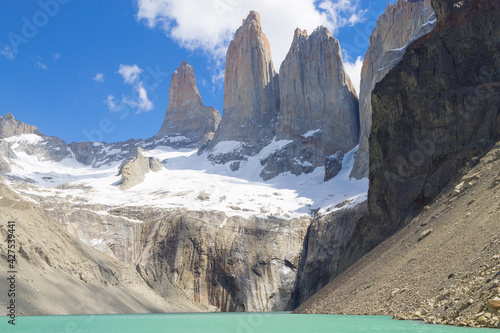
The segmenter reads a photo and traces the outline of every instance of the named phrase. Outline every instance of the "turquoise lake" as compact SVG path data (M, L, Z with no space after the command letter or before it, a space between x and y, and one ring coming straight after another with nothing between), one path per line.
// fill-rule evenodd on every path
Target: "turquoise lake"
M158 314L136 315L97 315L65 316L16 316L16 326L7 324L7 317L1 317L0 332L18 332L29 333L33 332L70 333L87 333L104 332L108 333L143 332L161 332L240 333L248 333L301 332L305 333L314 332L364 333L381 332L385 333L400 332L415 333L419 332L432 333L458 333L498 331L491 329L468 328L434 325L429 325L414 321L395 321L390 317L368 316L310 315L298 315L287 313L212 313L208 314Z

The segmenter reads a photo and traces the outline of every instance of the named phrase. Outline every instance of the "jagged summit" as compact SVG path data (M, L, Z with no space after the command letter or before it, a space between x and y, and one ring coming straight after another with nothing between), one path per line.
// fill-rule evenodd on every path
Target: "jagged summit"
M0 116L0 139L8 138L8 137L25 134L40 134L36 126L26 124L21 121L15 119L11 113L7 113L4 117Z
M163 123L157 135L158 137L173 136L185 136L189 141L197 140L201 142L210 139L218 127L221 117L219 112L214 107L206 107L203 103L196 84L193 67L184 60L172 76L169 93L168 105Z
M279 80L280 98L280 107L279 120L276 133L277 140L292 140L293 142L269 159L261 175L265 179L272 178L281 173L289 171L295 174L308 173L313 171L316 167L325 165L325 157L336 154L339 150L343 154L353 149L358 144L359 128L358 102L355 90L350 79L344 70L340 45L327 28L320 26L309 36L305 30L296 29L290 50L280 68Z

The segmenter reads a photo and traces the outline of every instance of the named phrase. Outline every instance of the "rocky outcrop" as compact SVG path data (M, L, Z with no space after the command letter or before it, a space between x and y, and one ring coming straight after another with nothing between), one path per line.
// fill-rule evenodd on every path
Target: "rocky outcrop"
M348 76L345 72L343 66L340 44L325 27L319 27L309 37L305 31L297 29L289 52L280 68L279 82L280 94L280 108L279 119L276 136L278 140L292 140L293 142L269 159L261 175L265 180L274 177L280 173L288 171L298 175L312 171L315 167L324 165L326 156L332 155L338 152L346 153L357 145L359 136L359 125L358 102L355 90Z
M184 137L191 141L196 141L202 144L211 139L219 125L221 118L220 114L214 107L206 107L203 103L196 84L193 67L184 61L172 75L169 92L168 106L163 123L157 135L159 137L171 136L172 137Z
M224 103L222 120L213 140L208 147L210 151L219 143L223 141L236 141L244 143L245 149L233 159L244 159L243 155L252 155L258 152L274 138L276 130L277 118L279 110L279 86L278 77L273 65L270 46L267 37L263 34L259 13L252 11L244 21L242 26L236 31L235 35L228 48L226 59L224 91Z
M36 134L40 135L41 134L38 130L36 126L26 124L21 121L15 119L12 114L9 113L4 116L0 116L0 139L4 139L12 136L16 136L24 134Z
M295 306L299 306L329 283L338 273L337 268L338 262L354 232L358 222L366 213L367 207L366 202L351 208L343 208L351 203L343 202L338 205L333 213L315 218L312 222L308 230L307 238L305 240L304 253L298 270L297 285L293 298L295 302Z
M301 258L303 244L310 221L306 219L288 221L274 218L251 218L247 219L226 216L222 213L206 212L196 212L180 210L169 214L160 220L145 223L141 239L144 248L137 267L143 278L156 290L160 292L167 281L171 281L185 291L192 301L217 307L221 311L280 311L292 309L291 296L296 284L297 269Z
M0 139L16 144L11 144L12 151L22 151L29 155L34 156L42 160L49 160L59 162L66 158L71 157L71 153L64 141L56 137L51 137L41 134L36 127L15 119L13 115L9 113L0 119ZM26 135L33 135L30 137L26 137ZM11 158L16 156L14 154Z
M10 159L15 158L16 158L16 155L12 151L10 143L7 142L3 140L0 140L0 173L7 173L11 171L11 167L9 161Z
M125 160L122 164L119 169L119 173L122 177L122 181L118 184L122 190L128 189L134 186L143 182L146 174L151 171L156 172L160 171L163 167L159 159L151 157L144 157L142 154L143 150L140 148L135 148L134 153L135 157L131 160Z
M429 0L421 0L411 1L399 0L394 4L389 4L384 14L380 16L370 37L370 44L364 60L361 75L361 86L359 94L360 121L361 125L360 143L351 176L357 179L368 177L369 157L368 148L368 139L371 128L372 106L372 92L376 84L386 76L401 60L408 44L431 31L434 27L436 20Z
M477 161L500 136L497 123L500 113L500 36L500 6L497 1L471 1L450 5L451 1L437 0L432 2L435 8L439 8L437 26L432 32L408 46L404 58L375 88L372 97L373 111L373 123L370 138L370 182L368 198L369 204L368 218L360 225L357 240L352 242L351 258L358 257L406 224L413 214L430 202L449 183L459 177L460 170L468 161Z

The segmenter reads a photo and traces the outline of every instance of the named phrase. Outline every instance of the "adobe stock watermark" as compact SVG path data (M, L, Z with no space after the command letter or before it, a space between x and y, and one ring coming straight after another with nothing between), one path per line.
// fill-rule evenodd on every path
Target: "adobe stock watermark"
M49 23L50 19L55 17L60 11L61 7L68 4L71 0L41 0L37 2L40 9L37 11L30 17L23 16L21 19L22 25L20 33L12 32L8 33L7 37L8 41L8 45L6 47L11 57L13 57L19 53L19 49L21 45L25 45L27 44L38 35L39 31Z
M105 117L100 120L97 127L90 130L84 129L82 132L86 139L90 142L103 142L106 134L107 136L116 130L116 126L112 119ZM162 72L159 65L156 65L155 70L148 65L145 70L146 72L142 79L143 88L149 91L153 91L169 76L169 72ZM110 112L115 113L119 113L118 120L123 121L129 117L131 112L131 107L125 103L121 103L118 109ZM137 91L132 87L129 94L122 96L121 100L124 101L136 100Z

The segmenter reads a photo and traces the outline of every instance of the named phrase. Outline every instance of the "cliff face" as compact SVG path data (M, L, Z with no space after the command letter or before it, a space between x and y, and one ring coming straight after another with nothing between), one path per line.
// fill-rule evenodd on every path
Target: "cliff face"
M451 1L435 0L432 5L437 9L437 26L433 31L409 46L403 59L375 88L372 96L373 112L373 123L370 138L370 168L369 209L368 218L360 227L358 246L363 249L371 248L406 223L410 216L429 202L451 181L459 177L460 169L469 161L477 161L499 137L498 124L500 120L500 4L492 0L464 2L460 4Z
M0 139L4 139L13 136L25 134L40 134L36 126L26 124L18 120L16 120L12 114L9 113L4 116L0 116Z
M500 297L500 285L498 277L500 269L500 203L498 199L500 192L500 141L475 165L465 166L464 176L456 182L445 188L441 195L422 211L404 228L378 246L297 309L298 313L324 313L356 315L383 315L394 316L398 319L423 320L428 323L464 326L500 327L500 308L492 306L495 299Z
M247 154L254 154L271 141L275 134L276 124L279 107L279 87L278 76L274 69L271 56L271 49L267 38L263 33L259 14L252 11L244 21L242 25L236 32L233 40L230 44L227 52L225 73L224 94L224 104L222 120L213 140L209 145L209 149L213 149L220 141L235 141L244 142L248 148Z
M296 285L297 269L301 259L303 243L310 221L306 219L289 221L277 219L272 219L227 217L222 213L184 211L180 210L169 214L161 220L145 223L140 240L144 247L136 268L151 287L160 292L168 280L181 287L193 302L217 307L221 311L283 311L292 309L293 305L291 297Z
M194 312L204 310L190 302L184 293L172 284L165 285L163 292L164 298L150 288L135 270L104 254L87 246L61 229L54 219L50 218L46 211L9 188L4 177L0 175L0 238L7 239L7 221L15 221L16 253L16 266L22 270L22 277L16 280L16 295L24 295L16 298L16 310L19 315L61 315L172 312ZM6 273L9 269L7 259L7 247L0 246L0 269ZM10 283L4 277L0 282L0 288L8 291ZM82 217L75 214L71 222Z
M368 176L369 156L368 138L371 130L372 106L372 92L376 84L384 78L399 62L405 53L408 44L431 31L434 27L435 21L430 0L423 0L411 1L399 0L394 4L389 4L384 14L380 16L370 37L370 44L364 60L361 75L361 86L359 95L360 121L361 126L360 143L357 153L356 159L351 176L360 179Z
M283 172L291 171L295 174L312 171L315 167L324 165L326 157L334 154L338 151L345 153L354 148L358 144L359 124L358 103L355 91L350 79L344 71L339 43L325 27L319 27L309 37L305 31L297 29L290 50L281 66L279 78L280 98L280 108L279 119L276 136L277 140L292 140L292 143L266 161L266 166L261 175L265 179L269 179Z
M220 114L214 107L205 107L203 103L196 84L193 67L186 62L182 62L178 69L173 73L170 85L168 105L163 124L157 135L158 137L171 136L183 136L193 141L201 141L202 144L212 138L220 122L221 118Z

